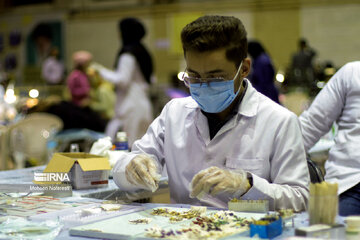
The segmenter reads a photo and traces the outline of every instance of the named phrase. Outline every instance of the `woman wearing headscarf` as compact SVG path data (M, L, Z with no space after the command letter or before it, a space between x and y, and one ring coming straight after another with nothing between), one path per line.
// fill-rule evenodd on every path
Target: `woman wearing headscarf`
M248 52L252 59L252 70L248 78L257 91L268 97L279 104L279 93L274 83L275 71L271 60L269 56L259 41L250 41L248 44Z
M115 110L115 116L109 123L106 130L106 134L114 139L117 131L121 130L127 132L129 144L130 147L134 141L142 137L146 131L153 118L152 113L152 106L147 91L151 82L151 78L153 71L153 66L151 57L149 53L141 42L141 40L145 35L145 29L141 22L134 18L125 18L119 22L119 33L121 34L122 46L118 54L114 65L115 69L114 71L101 67L95 65L95 69L99 71L100 76L104 79L114 84L116 88L116 94L117 96Z

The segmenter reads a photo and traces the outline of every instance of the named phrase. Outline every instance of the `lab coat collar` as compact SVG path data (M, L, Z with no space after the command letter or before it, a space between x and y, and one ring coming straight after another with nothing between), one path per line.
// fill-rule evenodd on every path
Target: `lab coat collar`
M243 98L240 104L239 105L239 109L238 114L243 115L248 117L252 117L256 115L258 110L259 102L259 97L254 87L253 87L248 79L244 79L244 81L247 81L247 89Z
M248 117L251 117L256 115L258 107L259 100L255 90L250 83L250 81L246 79L243 80L246 81L247 85L244 96L243 96L241 101L238 105L238 110L237 114L224 125L218 132L215 137L220 135L234 128L238 123L239 125L239 121L244 121L244 118L241 118L241 115Z
M185 105L186 108L194 108L192 109L198 108L200 111L200 108L194 99L190 96L186 98L188 98L188 101Z

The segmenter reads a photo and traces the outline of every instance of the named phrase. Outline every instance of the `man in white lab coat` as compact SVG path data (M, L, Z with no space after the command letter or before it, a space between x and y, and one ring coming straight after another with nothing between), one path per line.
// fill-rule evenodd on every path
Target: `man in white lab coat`
M217 16L204 16L187 25L182 31L181 38L187 67L183 78L184 82L190 89L191 97L182 98L171 100L164 108L160 115L153 121L145 135L133 144L132 151L115 164L113 175L116 183L123 190L149 189L155 192L163 164L166 163L171 200L175 203L180 203L226 207L229 200L235 197L248 200L269 199L271 209L292 208L296 211L306 210L308 192L309 176L300 129L296 115L257 92L246 78L250 70L250 60L247 56L247 41L245 28L239 19L233 17Z
M308 150L324 135L329 132L334 122L338 125L337 135L335 137L335 145L329 150L329 157L325 164L325 180L329 182L335 182L339 184L339 214L343 216L360 214L360 111L360 61L355 62L351 62L342 67L329 81L316 97L310 107L299 118L301 123L305 149Z

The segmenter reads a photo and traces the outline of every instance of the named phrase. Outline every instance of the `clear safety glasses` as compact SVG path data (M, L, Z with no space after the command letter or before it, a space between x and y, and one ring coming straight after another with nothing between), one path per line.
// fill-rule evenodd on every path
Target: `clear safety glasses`
M187 87L190 87L190 84L200 84L200 86L203 84L208 84L206 85L211 86L213 82L214 83L228 81L234 81L238 76L240 72L240 70L242 66L242 61L241 63L234 78L230 80L226 79L222 78L224 77L205 78L200 78L191 76L187 71L187 69L186 68L180 80L184 82Z

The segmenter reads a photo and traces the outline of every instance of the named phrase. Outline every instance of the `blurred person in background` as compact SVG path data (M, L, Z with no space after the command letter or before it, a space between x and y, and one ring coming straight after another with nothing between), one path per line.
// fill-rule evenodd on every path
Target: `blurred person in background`
M275 72L273 64L269 56L266 52L261 43L257 41L249 41L248 46L248 52L252 59L252 69L248 78L251 82L256 90L268 97L277 103L279 103L279 93L274 83Z
M63 129L88 129L103 133L105 129L107 121L102 118L101 114L90 108L91 102L91 85L87 73L89 65L92 60L92 54L86 51L75 51L72 56L74 68L69 75L66 83L71 96L71 101L48 101L40 104L30 111L44 111L56 115L61 118L64 124Z
M89 105L91 109L99 113L103 119L107 120L107 121L114 117L114 109L116 101L116 96L114 91L114 87L111 83L104 81L94 69L89 68L87 71L87 75L89 78L91 87L90 94L90 101Z
M53 45L52 41L53 35L51 27L45 23L40 23L34 29L31 36L34 41L36 45L37 51L37 56L36 60L37 64L41 65L41 75L44 80L49 84L53 85L54 84L59 84L63 81L65 69L63 63L59 59L59 52L57 48Z
M316 88L315 76L315 72L313 64L313 60L316 55L315 50L310 47L307 42L304 38L300 39L298 44L299 48L297 52L293 54L291 61L289 77L289 85L294 86L304 86L310 93L314 87Z
M109 123L106 130L106 134L114 139L117 131L121 130L128 133L129 148L135 140L141 138L145 133L153 118L153 112L151 102L148 94L148 90L151 83L151 79L153 72L153 64L152 59L148 51L141 42L146 33L144 26L138 19L132 18L126 18L119 21L118 26L119 33L122 41L122 47L117 55L116 60L114 65L115 69L114 71L108 69L98 64L93 64L93 68L97 70L102 78L114 84L116 89L116 97L115 116Z
M335 121L338 126L337 133L334 140L336 144L330 148L328 160L325 163L325 181L338 183L339 187L339 215L344 216L360 214L360 121L360 61L348 63L341 68L329 81L316 97L309 108L301 114L299 118L306 151L313 147L321 137L329 132Z
M72 55L74 68L67 78L67 86L70 92L71 96L71 100L75 105L80 106L85 106L89 105L90 89L91 88L89 79L87 73L87 69L89 65L92 60L92 54L86 51L77 51Z

